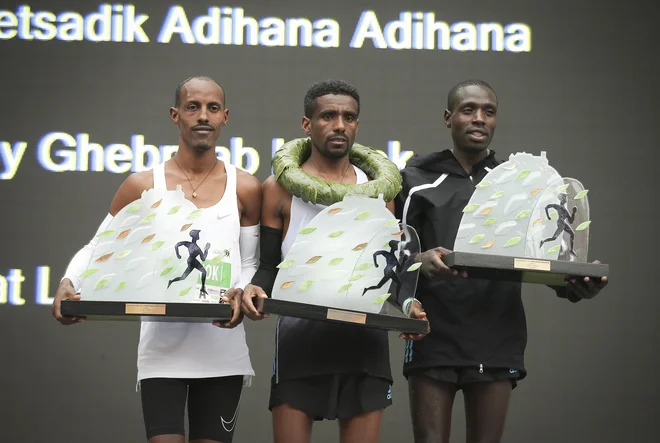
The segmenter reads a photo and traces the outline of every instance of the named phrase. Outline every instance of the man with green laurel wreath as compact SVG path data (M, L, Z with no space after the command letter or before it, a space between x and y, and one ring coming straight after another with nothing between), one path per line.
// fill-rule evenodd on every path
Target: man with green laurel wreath
M274 174L264 182L261 220L260 267L243 294L243 311L250 319L259 320L265 317L255 309L252 298L266 297L271 293L277 272L276 267L287 254L299 232L323 209L341 200L348 193L359 193L373 197L384 196L388 209L393 212L393 200L401 188L401 177L397 167L377 151L354 143L358 128L360 101L357 90L346 82L329 80L312 85L305 96L302 129L309 138L290 141L279 150L273 161ZM391 388L393 381L390 369L388 331L368 328L359 325L327 322L278 316L275 350L269 407L273 415L274 443L310 443L314 420L339 420L342 443L374 443L378 441L382 411L392 403ZM412 302L410 315L423 320L425 316L420 304ZM403 339L418 339L422 336L401 335Z

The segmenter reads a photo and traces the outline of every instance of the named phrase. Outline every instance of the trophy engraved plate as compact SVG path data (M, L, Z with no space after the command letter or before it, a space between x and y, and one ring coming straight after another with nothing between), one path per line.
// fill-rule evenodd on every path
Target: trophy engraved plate
M551 262L542 260L526 259L516 258L514 260L514 268L519 269L530 270L551 271Z
M154 315L166 315L166 305L162 304L140 304L126 303L125 314Z
M328 319L361 324L365 324L367 315L366 313L362 313L350 312L333 309L328 309L327 316Z

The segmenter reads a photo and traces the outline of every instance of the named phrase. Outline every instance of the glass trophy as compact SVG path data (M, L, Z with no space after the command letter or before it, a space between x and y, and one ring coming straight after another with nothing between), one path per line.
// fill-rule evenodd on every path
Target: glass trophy
M88 265L82 274L81 300L63 300L61 309L64 316L86 316L91 319L120 320L207 322L231 319L232 308L220 299L238 277L232 274L232 250L237 250L233 236L220 234L226 227L218 224L230 211L228 207L226 215L218 208L199 209L186 198L180 187L172 191L153 189L144 191L140 199L124 207L113 219L106 230L97 234L98 241Z
M348 195L341 201L326 208L318 214L298 233L292 246L278 267L278 271L270 299L257 299L257 307L261 312L324 321L347 322L376 328L409 333L425 333L427 328L427 321L407 317L403 312L403 301L414 296L421 264L419 260L420 244L417 234L413 228L400 223L388 209L382 198L371 198L361 195Z
M576 179L563 177L549 164L544 152L539 156L523 153L512 154L508 161L491 170L478 185L463 213L454 245L454 252L443 259L449 267L467 271L469 277L517 281L564 287L566 278L573 277L601 278L609 274L609 265L587 263L590 219L587 189Z

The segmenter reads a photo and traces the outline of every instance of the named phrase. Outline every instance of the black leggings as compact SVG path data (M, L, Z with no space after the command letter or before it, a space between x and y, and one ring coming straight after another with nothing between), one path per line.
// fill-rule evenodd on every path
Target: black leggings
M207 439L223 443L231 443L237 419L243 383L243 375L226 377L193 379L159 378L147 379L140 381L140 387L147 440L158 435L174 434L185 435L184 421L186 401L188 405L189 440Z

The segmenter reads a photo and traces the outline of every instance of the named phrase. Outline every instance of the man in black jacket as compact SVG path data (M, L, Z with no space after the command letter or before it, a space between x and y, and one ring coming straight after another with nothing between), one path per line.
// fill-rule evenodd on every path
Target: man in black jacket
M501 163L488 148L496 129L497 99L492 88L482 80L468 80L455 85L449 92L445 121L452 134L454 148L411 158L402 172L403 190L395 201L397 217L417 230L423 251L421 273L416 297L424 306L432 331L422 340L407 342L403 372L408 380L413 428L416 443L449 442L452 408L456 391L463 389L466 409L467 439L468 443L499 442L503 432L511 392L518 381L525 377L524 354L527 338L525 312L522 304L520 283L469 278L467 274L449 268L441 261L453 248L462 213L477 185L489 171ZM595 296L608 282L604 277L600 282L570 280L565 288L555 290L558 296L574 302Z

